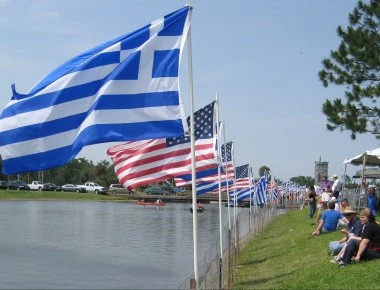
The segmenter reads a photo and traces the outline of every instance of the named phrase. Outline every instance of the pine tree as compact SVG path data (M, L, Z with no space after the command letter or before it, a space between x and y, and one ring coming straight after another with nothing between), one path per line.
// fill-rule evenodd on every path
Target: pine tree
M380 124L379 120L380 112L377 102L380 94L380 0L372 0L367 3L359 1L355 9L349 15L349 26L344 30L340 25L337 30L338 36L342 39L338 50L331 52L330 57L323 60L323 65L324 69L319 72L319 77L325 87L331 84L346 86L345 97L346 101L345 103L339 98L332 101L328 100L323 104L322 110L327 117L327 129L332 131L338 128L342 131L345 130L351 131L351 138L355 140L357 133L371 133L375 134L376 138L380 139Z

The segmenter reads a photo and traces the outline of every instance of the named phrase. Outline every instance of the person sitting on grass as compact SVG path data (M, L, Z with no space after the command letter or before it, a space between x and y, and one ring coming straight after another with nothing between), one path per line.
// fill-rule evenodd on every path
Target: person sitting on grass
M324 212L323 213L316 230L310 235L314 236L318 236L321 233L337 231L337 228L340 218L343 222L348 223L348 219L347 218L343 216L343 214L338 211L335 210L335 202L329 202L328 207L330 208Z
M319 200L318 206L318 210L315 222L311 223L311 225L317 225L319 222L321 218L324 211L328 209L328 203L330 198L328 189L323 189L323 191Z
M352 259L358 264L361 260L380 259L380 225L376 224L375 218L370 209L366 208L360 212L360 220L363 225L362 239L359 244L354 240L348 241L347 245L340 263L339 262L339 267L344 267L352 263Z
M347 228L341 229L340 232L345 235L341 240L337 241L333 241L329 243L329 247L332 255L337 255L330 261L335 263L341 260L343 256L346 243L350 240L353 239L357 240L359 244L361 239L361 235L363 226L360 221L360 220L357 216L356 211L353 210L352 207L346 207L345 211L343 214L349 221Z
M343 214L344 213L347 207L351 207L347 199L345 198L341 200L340 205L340 210Z

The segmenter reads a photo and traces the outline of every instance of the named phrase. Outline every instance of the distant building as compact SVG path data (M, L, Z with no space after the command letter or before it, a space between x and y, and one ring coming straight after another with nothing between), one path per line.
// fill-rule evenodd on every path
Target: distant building
M329 176L328 173L328 162L324 161L321 161L321 156L318 162L317 160L315 163L315 184L319 185L320 183L321 185L321 181L323 177L324 176Z

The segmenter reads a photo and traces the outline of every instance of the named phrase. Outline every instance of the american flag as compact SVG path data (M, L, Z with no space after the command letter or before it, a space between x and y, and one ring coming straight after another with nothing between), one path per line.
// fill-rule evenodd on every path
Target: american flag
M233 142L231 141L221 146L222 158L221 158L223 162L221 168L221 191L227 191L227 183L230 189L233 182L234 174L234 170L232 154L232 150ZM216 193L219 189L219 185L218 168L213 168L208 170L207 170L196 173L197 182L196 183L197 191L196 189L198 195L201 194L214 191L212 192ZM192 176L189 174L187 175L183 175L174 179L175 183L177 187L181 187L191 185L191 180ZM228 180L225 178L228 177Z
M142 185L163 181L181 175L191 173L191 150L190 137L185 136L173 138L150 140L131 142L111 147L107 151L108 156L112 159L115 169L115 173L121 184L129 189L132 189ZM195 150L196 168L200 171L209 169L218 166L215 149L214 118L214 114L215 102L212 103L194 113L195 143Z
M222 145L221 147L222 159L222 164L226 173L227 173L228 179L233 179L235 175L235 170L233 160L233 142L231 141L227 143Z
M239 189L244 189L249 188L250 184L249 179L249 165L247 164L244 165L236 167L236 188Z
M224 143L221 147L223 164L220 169L221 173L221 181L225 181L227 175L229 180L234 178L234 170L231 150L232 148L232 141L226 144L230 146L227 147L227 159L225 158L224 147ZM201 171L197 170L196 176L197 182L203 182L210 183L218 180L218 168L216 167L207 170ZM182 187L187 185L191 185L192 174L188 174L186 175L182 175L174 179L177 187Z
M181 136L187 131L184 112L179 93L179 81L178 77L180 58L190 24L190 7L186 6L155 21L133 32L121 36L99 45L67 61L47 75L26 94L19 94L12 85L13 96L0 115L0 152L3 162L3 173L12 174L42 170L63 165L70 161L87 145L118 141L154 139Z
M234 200L235 196L238 202L248 198L252 195L253 191L253 187L250 183L250 179L252 174L251 172L251 168L248 163L244 165L236 167L236 181L235 185L236 191L231 193L230 194L231 199Z

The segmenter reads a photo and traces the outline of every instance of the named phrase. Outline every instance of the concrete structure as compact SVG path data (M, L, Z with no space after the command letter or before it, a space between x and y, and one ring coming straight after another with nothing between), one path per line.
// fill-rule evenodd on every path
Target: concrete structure
M318 162L317 160L315 163L315 184L317 185L321 184L321 179L322 181L323 176L325 176L329 177L328 172L328 162L325 161L321 161L321 156Z

